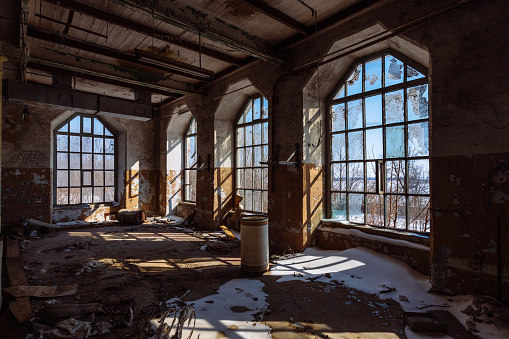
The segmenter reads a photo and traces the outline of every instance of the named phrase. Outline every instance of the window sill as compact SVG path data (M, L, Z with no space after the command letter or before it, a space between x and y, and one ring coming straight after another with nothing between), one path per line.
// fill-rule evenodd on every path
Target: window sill
M103 207L115 207L120 206L120 203L116 202L112 202L114 203L106 203L86 204L66 205L56 205L52 208L55 210L77 209L95 209Z
M196 208L196 203L190 202L181 201L180 203L179 201L179 206L192 208Z

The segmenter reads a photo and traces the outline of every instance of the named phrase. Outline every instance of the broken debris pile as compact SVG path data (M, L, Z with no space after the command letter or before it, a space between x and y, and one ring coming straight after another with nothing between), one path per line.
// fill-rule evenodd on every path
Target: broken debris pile
M509 309L492 297L484 296L479 296L474 298L471 305L467 306L462 312L472 317L467 322L468 329L474 332L477 332L476 325L478 323L494 324L495 326L509 328Z

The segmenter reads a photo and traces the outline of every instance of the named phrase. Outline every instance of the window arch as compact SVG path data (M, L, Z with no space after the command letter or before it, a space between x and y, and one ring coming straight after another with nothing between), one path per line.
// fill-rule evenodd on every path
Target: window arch
M116 138L111 129L102 122L99 117L82 114L76 114L55 128L55 157L56 169L54 173L54 204L59 205L71 205L97 203L111 203L115 201L116 193L116 170L117 166L116 155Z
M184 137L184 147L183 149L184 153L183 157L184 161L183 178L183 200L189 202L196 202L196 179L197 156L197 149L196 145L197 131L196 122L194 118L192 118L189 124Z
M268 101L263 97L259 95L251 98L247 101L237 120L236 127L236 169L235 173L236 177L236 193L244 198L243 201L244 210L251 212L267 213L268 199L268 166L262 163L267 162L268 156Z
M327 178L329 191L329 217L354 223L419 232L430 232L429 145L428 78L426 69L396 52L385 51L380 53L358 60L338 85L328 101L328 120L329 142L328 163L330 174Z

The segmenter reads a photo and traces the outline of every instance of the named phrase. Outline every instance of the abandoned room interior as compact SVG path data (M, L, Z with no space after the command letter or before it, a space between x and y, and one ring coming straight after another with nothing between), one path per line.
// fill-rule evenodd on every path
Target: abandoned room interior
M509 66L509 3L505 0L2 0L0 5L1 143L1 224L0 235L1 291L0 338L451 338L509 338Z

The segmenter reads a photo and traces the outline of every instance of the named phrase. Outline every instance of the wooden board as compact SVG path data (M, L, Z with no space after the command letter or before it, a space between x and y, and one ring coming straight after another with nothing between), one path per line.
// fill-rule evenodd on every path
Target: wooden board
M32 307L31 309L30 301L29 297L23 297L9 303L9 309L11 312L16 318L20 323L24 323L30 320L33 316Z
M9 278L10 284L12 286L25 286L29 285L28 281L24 272L23 263L22 265L21 259L18 257L14 258L6 259L5 262Z
M66 296L76 294L79 284L70 284L72 285L52 286L17 286L5 288L3 290L17 298L22 297L31 297L29 296L38 297L55 297Z
M19 247L19 243L18 240L7 238L7 245L6 258L13 258L20 257Z

